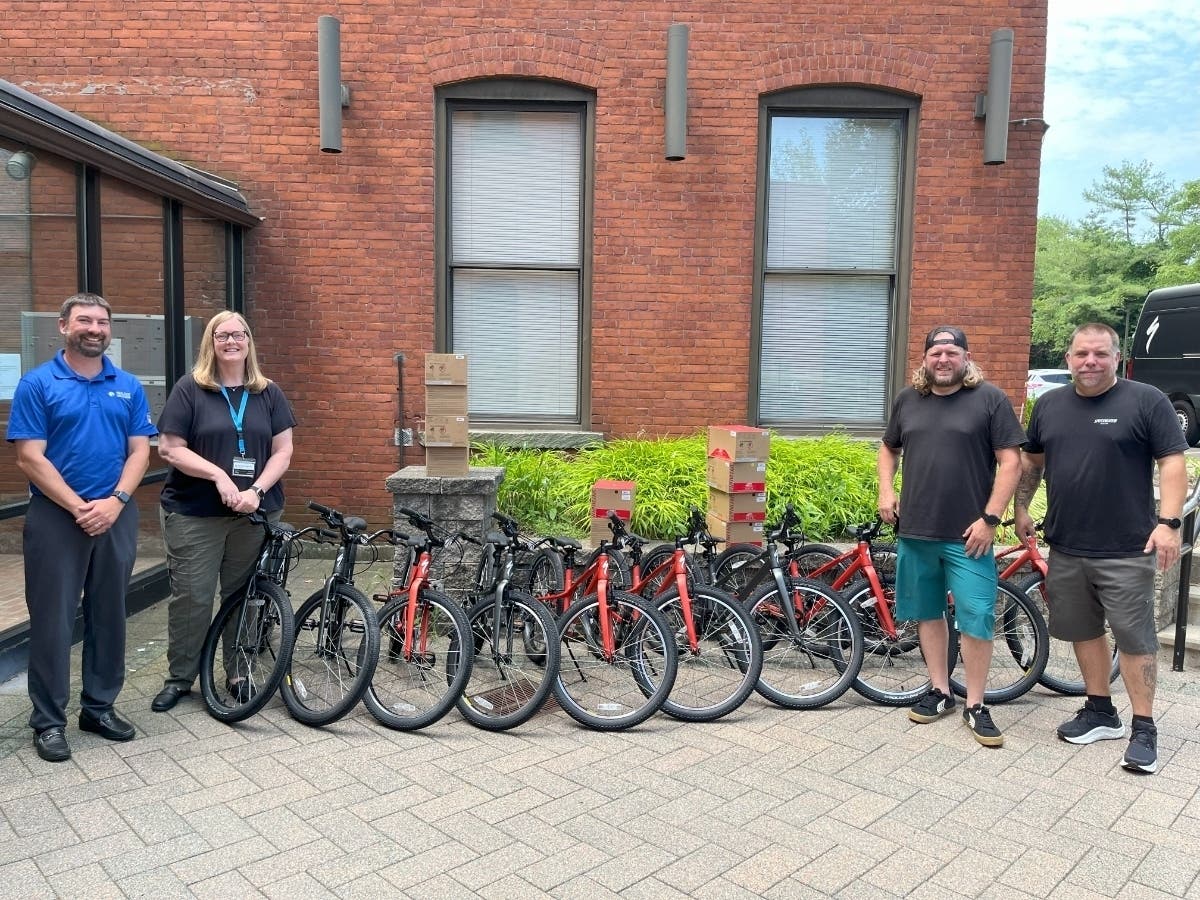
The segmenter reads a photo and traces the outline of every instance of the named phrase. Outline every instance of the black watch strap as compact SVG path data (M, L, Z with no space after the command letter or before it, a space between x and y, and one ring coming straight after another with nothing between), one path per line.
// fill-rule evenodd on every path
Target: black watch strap
M131 499L131 495L119 489L118 490L114 490L111 496L116 498L123 504L128 504Z
M980 518L990 527L998 527L1001 523L1000 517L985 512L982 513Z
M1156 523L1165 525L1173 529L1179 529L1182 524L1181 519L1177 518L1168 518L1159 516Z

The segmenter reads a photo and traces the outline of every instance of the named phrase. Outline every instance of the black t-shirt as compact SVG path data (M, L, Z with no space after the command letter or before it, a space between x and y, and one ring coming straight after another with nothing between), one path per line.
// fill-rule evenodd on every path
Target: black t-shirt
M1141 555L1156 521L1153 487L1154 460L1188 449L1170 401L1155 387L1119 378L1113 388L1096 397L1081 397L1070 386L1048 392L1038 399L1031 416L1025 450L1045 456L1048 509L1044 531L1049 545L1065 554L1094 557L1129 557Z
M180 436L186 441L188 448L232 476L232 462L238 451L237 434L229 404L220 392L200 388L190 373L179 380L171 391L157 425L160 433ZM233 477L235 484L244 489L249 487L271 456L272 437L296 425L293 412L283 392L272 381L262 392L249 394L243 420L245 455L255 460L255 476ZM166 511L201 517L235 515L221 500L213 481L194 477L172 466L159 500ZM284 499L281 482L269 489L260 507L264 513L282 510ZM227 389L235 411L240 405L244 387Z
M959 542L969 525L981 516L991 494L997 465L995 451L1019 446L1025 437L1007 396L996 386L985 383L973 388L964 387L950 395L922 394L908 386L896 397L882 442L902 454L902 482L899 530L900 536Z

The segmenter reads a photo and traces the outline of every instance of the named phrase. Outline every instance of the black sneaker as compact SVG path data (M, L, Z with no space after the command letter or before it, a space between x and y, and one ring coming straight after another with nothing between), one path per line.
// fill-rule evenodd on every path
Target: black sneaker
M971 731L976 740L982 745L990 747L999 747L1003 745L1004 740L1002 732L993 723L989 709L980 703L973 706L965 708L963 712L963 721Z
M1096 710L1091 701L1086 701L1084 706L1076 713L1075 717L1059 726L1056 733L1060 739L1075 744L1089 744L1100 740L1124 738L1125 734L1124 726L1115 712L1107 713Z
M923 724L932 722L953 711L955 704L954 698L943 693L934 687L927 692L908 710L908 716L911 721Z
M1158 767L1157 750L1157 730L1156 725L1136 722L1132 726L1129 744L1123 759L1123 765L1125 769L1151 774L1156 772Z

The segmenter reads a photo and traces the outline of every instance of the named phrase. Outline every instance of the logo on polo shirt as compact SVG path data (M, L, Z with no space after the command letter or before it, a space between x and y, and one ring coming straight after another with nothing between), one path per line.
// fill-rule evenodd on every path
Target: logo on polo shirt
M132 399L132 395L130 392L120 391L110 391L108 395L111 397L115 397L121 399L127 400Z

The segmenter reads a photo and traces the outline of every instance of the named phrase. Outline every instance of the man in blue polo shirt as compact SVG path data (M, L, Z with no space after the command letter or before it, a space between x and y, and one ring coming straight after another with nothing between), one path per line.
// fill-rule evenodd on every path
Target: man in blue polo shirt
M65 347L52 359L22 376L12 403L7 439L16 445L17 465L31 482L31 495L23 533L24 570L30 634L29 692L33 708L30 720L36 752L53 763L71 757L65 734L73 627L81 596L85 608L79 728L118 742L133 739L136 730L112 709L125 677L125 596L136 553L138 526L137 505L129 502L149 463L149 439L155 433L144 392L137 378L115 367L104 354L111 341L111 307L100 295L83 293L67 298L60 311L59 326Z

